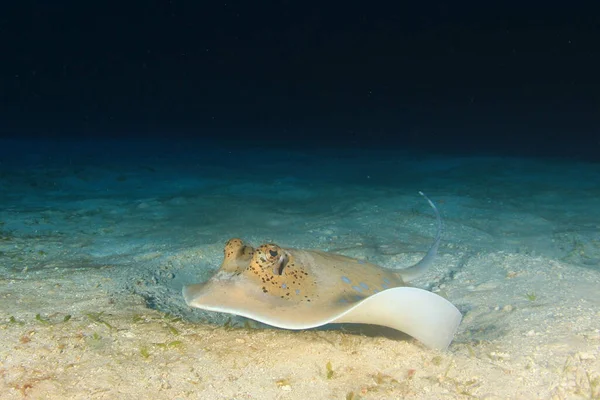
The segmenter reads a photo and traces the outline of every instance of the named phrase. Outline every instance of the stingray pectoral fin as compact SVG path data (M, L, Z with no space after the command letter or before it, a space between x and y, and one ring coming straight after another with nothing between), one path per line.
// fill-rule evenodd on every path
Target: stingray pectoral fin
M397 287L384 290L353 304L333 302L328 299L318 302L294 302L263 293L259 288L242 284L233 279L215 279L206 283L189 285L183 288L183 296L189 306L205 310L228 313L250 318L266 324L286 329L307 329L321 326L331 323L360 323L386 326L407 333L429 347L442 350L447 348L453 338L462 317L458 309L444 298L428 291L410 287Z
M190 285L184 286L182 291L183 293L184 299L187 304L191 306L194 300L198 295L200 293L204 290L205 284L192 284L194 285Z
M378 293L365 299L351 308L331 322L340 323L365 323L386 326L405 332L429 347L442 350L446 349L452 341L462 317L460 311L451 303L442 297L426 290L409 287L396 287Z

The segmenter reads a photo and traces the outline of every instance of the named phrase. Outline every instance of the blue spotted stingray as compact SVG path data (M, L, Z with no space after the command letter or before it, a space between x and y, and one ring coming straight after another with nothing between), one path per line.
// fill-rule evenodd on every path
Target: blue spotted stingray
M253 248L237 238L230 239L225 246L223 263L215 275L204 283L185 286L182 291L186 302L191 307L243 316L273 326L286 329L308 329L331 323L360 323L387 326L409 334L429 347L439 349L446 349L453 338L462 317L457 308L443 297L425 290L408 286L407 282L419 276L428 269L437 254L443 225L439 212L434 203L422 193L436 214L437 233L434 241L427 253L417 264L404 269L394 270L334 253L315 250L284 248L272 243Z

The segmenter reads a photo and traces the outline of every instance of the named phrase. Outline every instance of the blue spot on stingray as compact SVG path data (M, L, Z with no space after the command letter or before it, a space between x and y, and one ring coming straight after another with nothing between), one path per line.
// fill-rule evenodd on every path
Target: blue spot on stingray
M348 300L344 298L343 298L338 301L341 303L348 303Z
M358 263L360 264L364 264L367 262L363 260L358 260Z
M384 283L383 285L382 283L382 288L384 289L388 289L389 288L389 284Z
M357 301L359 301L363 299L363 297L356 295L355 297L354 295L354 300Z
M351 283L351 280L345 276L342 276L341 278L344 283L349 284Z
M358 286L352 286L353 289L359 292L363 291L362 290L362 288Z
M300 294L300 290L298 289L296 289L295 292L296 295L299 295Z
M361 287L366 290L370 289L369 288L367 284L363 282L360 282L360 287Z
M287 286L284 282L281 286L281 288L286 289L287 289Z
M385 278L384 277L383 282L388 285L392 283L391 282L388 278Z

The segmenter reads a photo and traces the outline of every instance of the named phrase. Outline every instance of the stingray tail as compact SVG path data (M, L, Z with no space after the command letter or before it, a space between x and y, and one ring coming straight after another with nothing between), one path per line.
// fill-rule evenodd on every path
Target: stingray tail
M419 191L419 194L424 197L432 208L434 210L437 222L437 231L435 239L425 256L413 266L401 270L399 273L403 280L407 282L417 278L423 274L430 266L433 262L436 256L440 242L443 229L443 223L439 212L436 206L423 192Z

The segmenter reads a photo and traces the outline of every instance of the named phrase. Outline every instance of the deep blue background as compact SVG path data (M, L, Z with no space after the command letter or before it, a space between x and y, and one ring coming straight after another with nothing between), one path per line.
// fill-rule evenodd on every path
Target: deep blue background
M226 1L222 2L155 0L126 2L40 1L3 2L0 8L0 134L5 137L54 138L196 138L200 143L219 142L230 146L377 147L474 154L517 154L599 158L600 140L600 6L592 2L461 1L389 2Z

